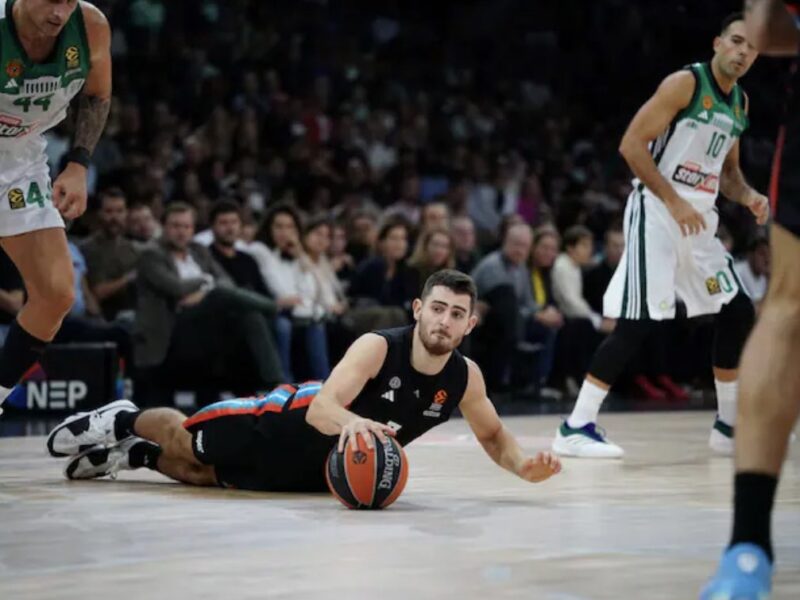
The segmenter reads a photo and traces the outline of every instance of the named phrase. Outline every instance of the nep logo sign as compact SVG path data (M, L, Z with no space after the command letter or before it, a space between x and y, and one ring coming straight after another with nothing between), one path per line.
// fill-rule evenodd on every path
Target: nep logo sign
M88 394L88 385L82 380L47 380L46 375L41 366L37 363L26 374L21 383L15 387L7 400L8 405L21 409L34 410L74 410L77 404L85 399Z

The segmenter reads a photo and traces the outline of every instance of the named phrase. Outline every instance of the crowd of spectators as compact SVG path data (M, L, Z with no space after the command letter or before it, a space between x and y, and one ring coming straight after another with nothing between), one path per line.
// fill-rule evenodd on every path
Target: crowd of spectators
M409 323L411 304L428 274L450 266L473 274L479 286L481 324L464 349L483 365L492 390L523 387L569 389L579 381L597 344L615 325L602 317L602 294L624 248L619 220L630 185L630 173L615 149L628 120L666 74L691 61L707 59L720 21L737 3L489 1L414 4L392 1L369 7L357 2L221 0L96 0L112 21L115 92L109 121L90 170L90 210L69 229L80 285L69 340L114 339L142 391L168 378L174 386L200 381L243 392L294 379L325 377L350 340L369 329ZM744 171L763 190L767 180L778 109L776 67L757 65L744 82L751 99L751 128L742 141ZM768 247L741 206L719 203L743 279L757 302L762 297L769 268ZM22 304L22 286L10 265L0 263L0 331ZM679 394L670 377L692 378L696 373L673 373L664 361L638 374L652 390ZM55 176L69 146L70 120L47 134L50 163Z

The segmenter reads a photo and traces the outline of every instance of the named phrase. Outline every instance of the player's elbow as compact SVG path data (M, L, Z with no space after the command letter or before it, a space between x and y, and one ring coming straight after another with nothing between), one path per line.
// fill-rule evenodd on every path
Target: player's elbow
M618 150L621 156L629 163L636 150L641 144L637 139L628 132L626 132L621 141Z

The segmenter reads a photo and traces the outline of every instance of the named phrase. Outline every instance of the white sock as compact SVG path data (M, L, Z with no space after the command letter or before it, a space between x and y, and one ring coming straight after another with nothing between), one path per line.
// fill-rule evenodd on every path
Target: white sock
M715 386L717 395L718 413L720 420L729 426L734 427L736 423L738 387L738 381L724 382L715 379Z
M609 392L592 383L588 379L583 382L574 408L567 420L567 425L572 428L579 428L591 422L596 422L601 405L608 393Z

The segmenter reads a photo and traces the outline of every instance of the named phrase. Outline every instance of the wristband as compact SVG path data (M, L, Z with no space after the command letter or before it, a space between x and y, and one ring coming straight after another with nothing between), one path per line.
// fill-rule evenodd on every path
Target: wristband
M80 146L75 146L66 155L67 162L74 162L83 166L88 169L91 161L91 154L88 149Z

